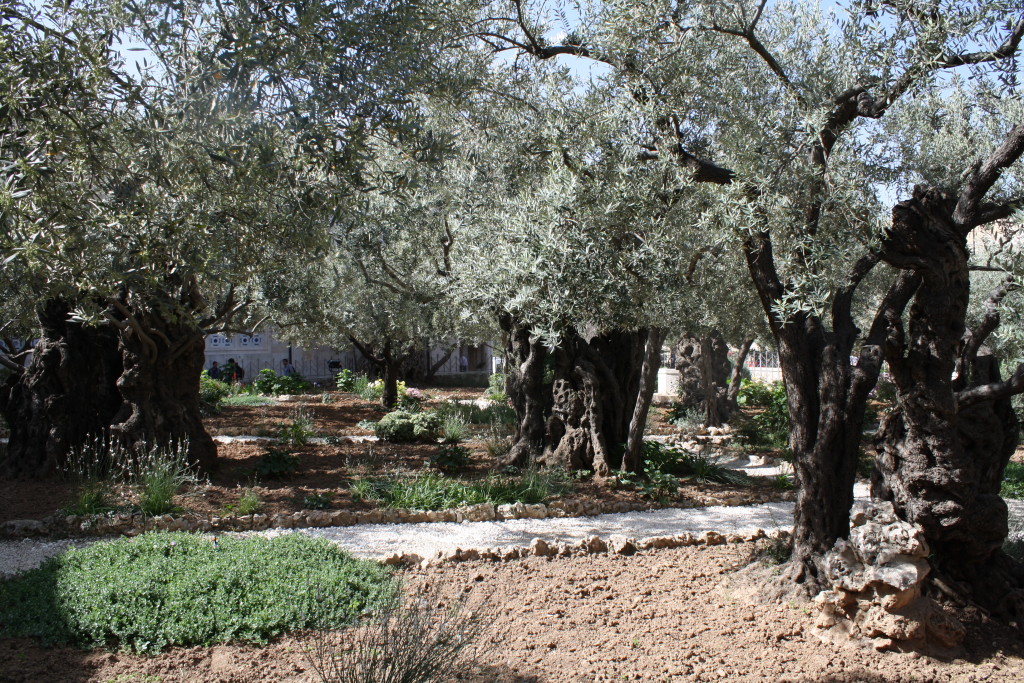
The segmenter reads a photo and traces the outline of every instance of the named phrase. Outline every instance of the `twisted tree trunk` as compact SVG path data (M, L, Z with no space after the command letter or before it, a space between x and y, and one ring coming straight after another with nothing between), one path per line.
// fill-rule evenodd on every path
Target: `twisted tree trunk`
M69 452L106 433L122 401L115 382L123 370L116 332L107 326L87 326L69 320L71 306L62 300L48 300L37 312L42 334L34 348L30 364L23 372L10 375L0 391L0 407L10 428L10 436L2 471L6 476L35 477L46 475L65 466Z
M204 363L204 337L202 331L190 317L172 320L164 319L157 310L149 309L131 315L131 322L120 333L120 346L124 370L116 384L124 401L111 426L111 433L133 446L157 446L176 447L187 443L189 461L205 471L212 470L216 462L216 445L203 426L200 409L199 382Z
M544 382L548 351L542 342L533 335L530 327L507 314L501 314L499 318L499 324L504 333L506 390L516 414L516 426L511 449L503 461L506 466L524 467L539 456L544 450L546 420L551 408L550 385Z
M970 286L966 237L969 231L955 217L957 198L941 191L916 189L913 197L893 209L893 225L883 246L883 258L892 265L914 273L920 282L910 309L906 329L897 319L889 336L886 352L897 393L897 407L883 420L876 438L877 460L872 485L873 496L892 501L899 516L922 527L933 552L931 559L934 568L963 594L992 610L1015 616L1024 615L1024 572L1000 551L1008 533L1008 508L999 495L1002 473L1017 444L1018 426L1009 396L1022 390L1000 381L997 362L980 347L997 322L984 331L967 332L965 323Z
M647 330L635 332L616 331L587 338L574 334L555 349L554 404L548 421L544 457L545 463L571 469L590 469L600 476L607 476L612 470L620 468L639 394Z

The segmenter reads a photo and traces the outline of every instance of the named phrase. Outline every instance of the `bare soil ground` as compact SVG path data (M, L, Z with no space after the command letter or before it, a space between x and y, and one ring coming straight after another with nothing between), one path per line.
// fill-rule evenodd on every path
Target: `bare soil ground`
M508 563L477 562L437 567L405 574L410 587L431 584L442 590L442 600L454 601L465 591L489 595L494 608L487 637L480 641L476 662L460 680L483 682L656 681L867 681L872 683L914 681L1024 681L1024 646L1019 633L961 612L971 631L963 658L945 662L915 653L881 653L851 645L824 644L811 631L812 618L804 605L762 603L750 597L749 577L734 570L749 563L752 545L683 548L640 553L632 557L599 556L553 559L532 558ZM30 642L0 642L0 681L12 682L266 683L319 681L306 655L312 640L297 636L283 638L265 647L238 645L175 649L155 657L64 648L49 649Z
M303 509L306 496L332 494L328 509L367 510L373 505L352 500L347 489L355 478L388 474L408 475L423 470L439 446L432 444L351 443L343 439L338 445L312 444L293 450L301 460L295 474L279 479L260 478L253 469L270 442L218 443L219 468L200 484L184 488L174 500L183 512L201 515L230 514L230 508L236 505L244 488L250 488L263 500L262 512L269 514L293 512ZM324 404L320 392L268 406L228 406L204 421L211 435L279 435L281 428L291 424L298 408L311 413L317 436L360 436L374 433L357 425L364 420L376 421L386 412L382 407L349 394L327 393L332 401ZM15 481L0 479L0 522L16 519L41 519L69 505L77 487L64 479L54 477L35 481ZM670 505L710 504L739 496L746 500L778 499L779 492L766 485L736 487L716 484L684 484ZM612 490L588 480L575 481L567 498L610 502L647 503L639 491L628 489ZM498 469L498 462L485 451L483 428L478 426L465 445L472 451L471 465L457 475L464 480L479 479ZM447 399L480 399L482 389L465 388L461 389L430 389L429 407ZM654 433L669 433L676 428L665 422L663 409L654 409L649 429ZM130 491L125 489L116 503L127 506L134 502Z

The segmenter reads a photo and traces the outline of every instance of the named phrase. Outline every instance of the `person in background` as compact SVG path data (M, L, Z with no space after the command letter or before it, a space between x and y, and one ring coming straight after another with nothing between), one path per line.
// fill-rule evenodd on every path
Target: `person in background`
M229 358L222 370L222 378L226 381L233 383L242 381L244 377L244 370L236 363L234 358Z
M460 357L459 364L460 372L467 372L469 368L469 363L468 359L464 353Z
M211 366L208 372L208 376L213 379L219 380L221 377L221 370L219 366L217 361L213 361Z
M286 376L296 376L298 372L294 365L290 361L290 360L286 358L282 360L283 367L282 374Z

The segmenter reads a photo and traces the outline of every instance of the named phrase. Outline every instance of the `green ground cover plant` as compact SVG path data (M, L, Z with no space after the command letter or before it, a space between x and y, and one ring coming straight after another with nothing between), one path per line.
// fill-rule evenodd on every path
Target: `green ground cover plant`
M308 628L335 628L352 623L362 612L392 598L398 588L389 571L377 563L355 559L329 542L295 533L279 537L219 538L177 532L144 534L136 538L102 542L52 558L39 567L0 583L0 638L35 637L51 643L157 652L171 645L205 645L234 641L262 643L285 632Z
M390 479L368 478L358 480L351 485L350 491L353 499L372 501L385 508L426 510L440 510L483 503L491 503L496 505L520 502L530 504L540 503L550 497L563 494L569 490L570 480L561 470L546 470L528 469L518 476L502 475L492 475L478 482L464 482L429 472L407 479L395 478Z
M1000 493L1003 498L1020 499L1024 499L1024 464L1015 462L1009 462L1006 467Z

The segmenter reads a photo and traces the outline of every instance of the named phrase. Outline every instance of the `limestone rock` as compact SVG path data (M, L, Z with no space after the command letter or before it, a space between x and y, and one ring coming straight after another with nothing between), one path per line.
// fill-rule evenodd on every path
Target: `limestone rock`
M834 588L818 595L815 601L821 612L817 624L818 629L839 630L854 638L869 640L876 649L886 649L904 643L919 646L934 644L949 649L959 646L965 635L964 627L931 599L921 595L921 587L931 568L926 560L929 550L920 529L897 518L891 503L858 501L851 512L851 529L848 539L839 539L824 559L825 573Z
M609 548L611 553L628 556L636 554L637 548L633 540L622 536L614 535L609 540Z

